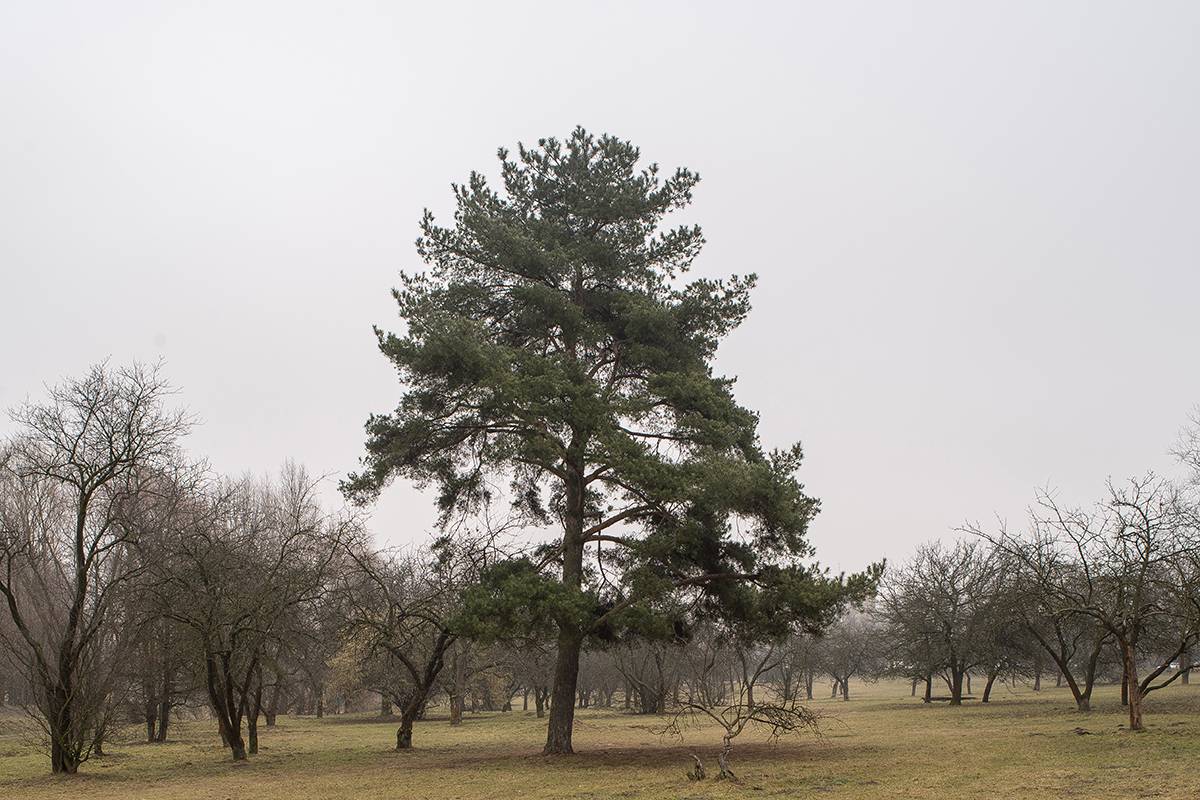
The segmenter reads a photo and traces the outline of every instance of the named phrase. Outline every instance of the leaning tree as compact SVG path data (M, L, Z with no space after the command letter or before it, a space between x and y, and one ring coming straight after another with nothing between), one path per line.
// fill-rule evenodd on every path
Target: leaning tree
M731 380L713 373L712 361L719 342L745 318L754 276L683 280L704 241L698 226L662 227L665 215L688 205L699 176L685 168L663 177L655 164L639 167L640 153L630 142L577 129L564 141L545 139L511 157L499 150L503 190L494 190L478 172L455 188L454 224L442 226L426 211L417 245L428 269L403 276L394 294L406 330L398 335L376 330L380 349L398 371L404 391L394 412L369 417L363 469L343 484L349 497L368 502L395 476L437 487L443 519L470 512L502 492L533 522L552 527L554 542L537 557L496 566L492 612L536 596L557 640L557 657L546 753L569 753L580 655L585 640L617 622L623 612L646 608L679 588L718 592L737 582L772 583L798 600L820 604L837 598L840 583L795 562L810 553L804 533L818 506L793 477L802 457L799 447L765 453L757 436L757 416L733 400Z

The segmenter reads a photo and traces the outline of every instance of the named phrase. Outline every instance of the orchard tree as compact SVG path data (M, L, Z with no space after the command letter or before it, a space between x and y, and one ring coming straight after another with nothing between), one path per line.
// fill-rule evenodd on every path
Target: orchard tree
M557 651L546 753L569 753L581 647L589 637L681 587L720 594L739 581L775 585L774 598L818 605L837 601L842 583L797 562L811 553L804 533L818 506L793 478L802 458L799 446L767 453L758 442L756 415L733 400L732 380L713 374L712 361L720 341L746 317L755 276L683 280L704 241L698 226L662 227L665 215L688 205L699 176L684 168L664 177L654 163L641 168L639 150L629 142L576 129L565 141L550 138L499 156L503 189L495 191L479 172L453 189L456 205L452 226L442 226L426 211L416 247L429 269L403 276L394 294L405 329L400 335L377 330L380 349L398 371L404 390L396 410L369 418L363 468L343 485L349 497L368 502L395 476L437 487L442 518L479 510L501 488L530 521L553 527L556 540L538 557L497 566L493 612L531 594L547 601L540 612L554 627ZM585 552L602 549L588 564L610 564L615 572L598 578L585 569Z
M883 671L883 649L884 635L881 624L871 613L851 609L830 628L817 642L820 663L832 680L834 693L840 692L844 701L850 699L849 682L852 677L873 678Z
M931 699L932 673L941 670L950 694L950 705L962 705L964 681L972 669L989 665L995 658L994 640L1004 618L1004 584L993 553L974 541L959 541L950 548L936 542L919 547L915 555L903 568L891 575L882 594L880 610L895 639L909 644L891 656L926 674L926 700Z
M1093 616L1076 610L1072 605L1060 602L1064 592L1086 593L1087 573L1079 563L1064 553L1056 537L1036 536L1029 540L995 539L1004 570L1012 579L1014 613L1035 649L1048 655L1069 688L1080 712L1090 712L1092 692L1102 664L1101 659L1113 641L1111 632ZM1019 547L1019 557L1011 554L1014 547Z
M382 678L380 689L401 711L401 722L396 734L396 750L412 748L413 725L427 705L459 636L452 625L463 585L473 579L487 558L486 544L447 537L438 542L432 552L419 552L407 555L363 552L358 546L347 549L354 568L345 571L342 593L347 610L347 626L371 656L383 655L391 667Z
M318 484L303 468L287 462L278 481L228 480L194 496L154 545L150 586L156 602L201 663L208 699L222 739L236 762L257 751L257 718L263 710L264 663L274 660L302 610L320 605L328 593L329 575L334 572L345 542L359 534L357 520L326 514L317 500ZM243 737L243 721L248 724L249 742Z
M1178 663L1200 640L1200 564L1194 500L1179 486L1149 473L1122 484L1108 483L1108 497L1091 508L1063 507L1050 493L1042 493L1031 515L1029 534L1013 534L1003 530L989 538L1010 557L1019 561L1042 592L1053 613L1088 617L1116 642L1122 660L1130 730L1143 730L1143 700L1146 694L1168 685L1187 671L1186 662ZM1139 678L1139 666L1153 655L1149 671ZM1164 682L1154 683L1174 665L1176 669Z

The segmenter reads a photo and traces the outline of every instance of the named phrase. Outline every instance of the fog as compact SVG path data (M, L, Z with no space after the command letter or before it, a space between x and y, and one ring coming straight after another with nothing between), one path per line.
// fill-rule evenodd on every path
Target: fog
M760 275L751 316L720 351L719 369L738 378L738 399L761 413L765 444L805 443L804 483L823 503L811 535L822 561L849 570L882 556L897 558L968 519L1019 518L1037 486L1083 501L1100 495L1105 477L1174 469L1167 450L1200 394L1197 248L1200 174L1200 6L1187 3L777 3L424 3L5 3L0 9L0 406L9 407L99 360L161 359L183 402L202 419L188 446L227 473L272 471L288 456L335 479L357 465L367 413L393 408L401 387L375 345L371 326L399 327L390 293L398 271L421 266L412 244L423 207L448 216L451 184L477 169L496 175L495 149L584 127L634 140L648 161L693 167L704 178L681 221L701 223L709 243L695 271ZM373 529L388 542L419 540L434 521L432 502L410 486L394 485L374 512Z

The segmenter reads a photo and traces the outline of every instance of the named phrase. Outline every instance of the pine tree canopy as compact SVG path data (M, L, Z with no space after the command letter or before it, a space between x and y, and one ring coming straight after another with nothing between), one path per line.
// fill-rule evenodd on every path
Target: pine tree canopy
M794 477L802 458L800 446L764 451L757 432L758 416L734 400L732 380L714 373L712 362L718 345L748 315L754 274L716 280L688 275L705 240L698 226L666 227L666 216L689 205L699 176L682 167L665 176L654 163L641 167L639 150L627 141L578 129L568 137L499 153L502 189L493 188L479 172L453 188L456 204L452 225L441 225L427 210L416 245L428 269L403 275L394 293L405 328L398 334L376 329L380 349L396 368L404 390L396 410L369 418L363 468L342 486L350 497L368 502L395 476L436 487L444 522L504 497L529 524L561 530L537 555L498 567L476 600L492 619L549 617L584 636L624 616L627 624L681 590L689 590L717 613L814 621L867 578L846 582L803 564L812 555L805 533L819 506Z

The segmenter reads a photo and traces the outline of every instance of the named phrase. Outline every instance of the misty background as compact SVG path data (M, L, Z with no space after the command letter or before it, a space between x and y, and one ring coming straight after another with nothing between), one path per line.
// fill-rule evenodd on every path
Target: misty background
M704 275L758 272L753 312L719 353L719 369L738 378L738 400L761 413L765 444L805 443L804 484L824 505L811 533L822 562L853 570L878 557L903 558L917 542L949 534L966 519L1020 518L1036 486L1058 487L1064 500L1090 501L1102 494L1104 478L1175 469L1167 451L1200 394L1197 241L1200 236L1200 5L1189 3L327 3L0 3L0 406L7 408L99 360L161 359L183 402L202 419L187 447L226 473L274 471L288 456L336 479L358 463L367 413L393 408L401 387L375 345L371 326L400 327L389 291L399 270L420 267L413 245L424 206L445 219L452 208L449 185L476 169L496 177L495 149L583 127L633 140L647 160L700 172L695 204L674 221L701 223L709 242L694 271ZM396 484L375 509L372 527L383 541L421 540L435 517L430 498Z

